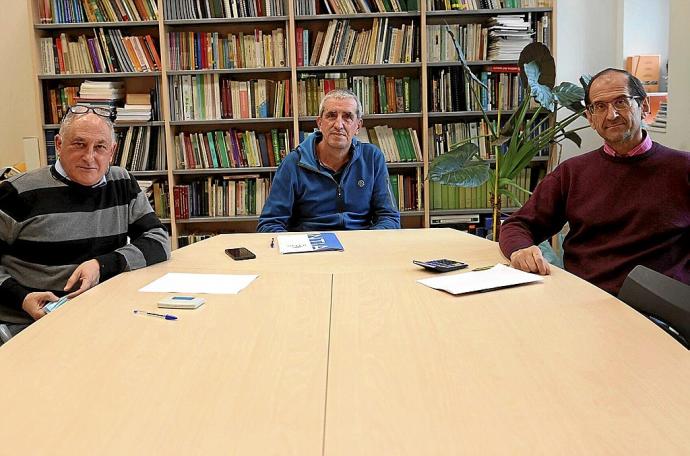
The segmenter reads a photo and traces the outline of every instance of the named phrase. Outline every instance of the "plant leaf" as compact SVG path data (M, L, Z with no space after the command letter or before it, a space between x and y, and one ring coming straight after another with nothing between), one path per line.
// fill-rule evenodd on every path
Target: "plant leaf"
M529 86L531 89L531 96L534 97L539 104L546 109L552 112L555 110L555 98L553 93L549 87L539 83L540 74L540 70L536 62L531 62L524 65L524 72L527 77Z
M575 132L573 131L564 132L566 131L563 132L565 138L569 139L570 140L575 143L578 147L581 147L582 141L581 137Z
M455 37L447 23L446 28L447 33L451 36L452 40L460 61L465 72L465 74L471 76L469 77L487 90L489 90L486 84L476 77L469 67L465 58L464 54L461 50L460 46Z
M518 63L522 70L521 75L522 82L525 87L529 84L525 76L525 65L530 62L535 62L540 72L539 83L546 86L551 89L555 86L556 69L554 60L548 47L540 43L533 42L529 44L521 51Z
M587 86L591 83L592 76L588 74L586 74L580 76L579 80L584 90L585 88L586 90Z
M574 112L578 112L584 109L583 101L584 99L584 90L583 88L569 82L563 82L553 89L553 94L558 103L567 107Z
M430 180L446 185L465 187L476 187L487 181L489 177L489 163L480 159L472 159L478 155L479 148L473 143L467 143L435 158L430 166L429 177Z

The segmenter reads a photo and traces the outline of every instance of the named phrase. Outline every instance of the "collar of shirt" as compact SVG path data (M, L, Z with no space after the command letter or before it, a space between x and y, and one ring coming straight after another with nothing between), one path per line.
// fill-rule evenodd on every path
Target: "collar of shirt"
M652 141L650 136L646 130L642 130L643 134L643 138L642 142L630 151L625 157L630 157L642 154L646 152L651 149L652 145ZM610 156L623 156L616 153L614 149L605 142L603 151Z
M58 173L63 177L68 180L72 181L62 166L60 160L55 161L55 168ZM93 188L101 187L105 185L106 185L106 180L105 176L103 176L100 181L90 187Z

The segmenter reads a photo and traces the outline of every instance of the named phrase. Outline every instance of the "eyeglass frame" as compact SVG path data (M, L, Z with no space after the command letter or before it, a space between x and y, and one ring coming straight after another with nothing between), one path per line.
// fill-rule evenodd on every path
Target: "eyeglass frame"
M590 103L586 108L590 115L600 115L608 112L609 105L613 108L616 113L619 113L627 111L633 107L629 100L637 100L645 98L638 95L623 95L618 97L611 101L598 101ZM596 103L601 103L606 105L606 109L599 112L595 111L594 107ZM626 106L617 107L613 104L622 99L627 100Z
M116 113L114 109L106 108L97 106L81 105L68 106L67 112L63 118L63 121L70 113L76 115L83 115L92 112L97 115L101 117L109 119L111 123L115 121L116 117ZM75 109L85 109L85 112L76 112Z

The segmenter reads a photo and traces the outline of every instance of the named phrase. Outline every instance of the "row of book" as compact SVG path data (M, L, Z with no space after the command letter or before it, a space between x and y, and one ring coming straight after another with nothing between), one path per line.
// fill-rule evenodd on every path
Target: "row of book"
M418 11L418 5L416 0L411 1L405 0L324 0L325 11L330 14L350 14L365 13L388 12L395 12Z
M177 169L243 168L250 167L274 167L280 164L291 148L291 136L289 130L272 129L266 132L258 132L249 130L243 131L232 129L226 131L212 131L201 133L180 132L175 138L174 148L177 161Z
M333 20L329 21L326 31L317 30L314 38L314 31L300 27L296 27L297 66L320 66L397 63L419 62L419 33L413 20L409 25L403 23L399 28L388 24L388 18L374 18L371 29L356 30L351 27L349 20Z
M419 11L418 0L295 0L295 13L299 16L308 16L322 14L354 14L361 13L394 12Z
M268 33L256 28L253 33L224 34L217 32L167 32L169 66L171 70L227 69L244 68L285 67L288 63L286 48L286 39L283 28L277 28Z
M501 66L497 65L488 67L489 71L483 71L476 75L487 88L485 88L465 75L461 67L455 67L435 69L431 74L429 80L430 112L478 111L482 108L486 111L515 109L520 103L524 95L522 82L519 76L519 69L515 66ZM478 99L473 96L472 91L478 94Z
M301 74L298 83L298 111L300 115L313 116L319 115L318 109L321 99L331 90L338 88L348 88L354 92L360 100L364 114L410 113L420 111L420 88L419 79L414 77L370 76L353 76L348 78L347 73L326 73L317 75L313 74Z
M440 10L469 10L490 9L513 8L523 8L552 7L552 0L427 0L427 10L431 11Z
M170 219L169 197L167 180L150 180L136 179L140 187L146 194L156 216L160 219Z
M41 23L73 23L96 22L119 22L142 21L155 21L158 17L157 0L37 0L39 19Z
M246 17L279 16L285 15L285 5L284 0L166 0L164 3L164 17L169 20L184 20L218 18L239 18Z
M389 177L391 190L394 198L397 203L398 210L402 212L407 211L418 211L423 209L423 204L422 187L419 182L422 182L421 168L417 168L414 174L390 174Z
M490 144L490 128L483 119L477 122L439 123L435 124L429 128L428 132L429 144L429 159L431 160L447 152L454 146L468 141L474 143L479 149L479 158L484 159L490 159L495 158L495 153ZM532 133L535 135L549 128L548 122L544 122ZM549 149L547 145L543 150L538 152L537 156L545 157L549 156ZM497 125L495 120L490 123L495 132ZM507 148L509 144L503 144L503 150Z
M430 210L471 209L487 209L492 207L492 195L493 191L488 181L477 187L459 187L444 185L437 182L430 182ZM501 208L521 207L530 197L529 191L544 177L546 171L542 168L528 168L522 170L515 178L515 183L524 190L511 187L510 191L513 196L501 195Z
M263 79L246 81L236 81L217 74L195 75L172 76L171 81L171 101L173 120L200 120L241 119L287 117L291 116L290 95L290 80L267 80Z
M178 235L177 240L179 248L185 247L194 243L202 241L216 235L212 233L191 233L184 235Z
M391 163L406 162L422 162L422 156L421 149L416 130L412 128L392 128L386 125L380 125L368 128L361 128L358 134L358 138L362 141L374 144L383 152L387 162Z
M112 163L132 171L166 170L167 166L163 128L147 126L132 126L117 132L117 148L113 158Z
M79 35L74 41L63 32L59 36L40 38L41 72L46 75L61 74L132 72L143 72L158 71L162 68L157 46L151 35L140 36L136 35L124 36L119 29L108 29L107 33L100 27L98 31L94 29L93 38L86 35Z
M427 54L428 62L432 63L436 62L459 61L458 55L454 41L456 41L466 60L471 61L486 60L488 47L488 29L481 24L475 23L465 24L467 25L457 24L427 25Z
M60 123L62 119L67 112L68 108L77 104L75 100L79 95L79 86L64 86L60 85L53 88L46 88L45 97L46 116L45 114L46 123L55 124Z
M270 179L252 175L250 176L233 176L209 177L204 180L196 180L187 184L175 185L173 191L175 214L176 219L188 219L194 217L225 217L255 215L260 215L270 190Z

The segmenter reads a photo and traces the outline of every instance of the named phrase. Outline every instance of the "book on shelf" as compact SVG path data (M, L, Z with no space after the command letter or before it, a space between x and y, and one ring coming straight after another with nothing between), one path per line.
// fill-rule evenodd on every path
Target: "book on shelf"
M231 69L242 68L256 68L285 67L289 65L286 41L287 37L283 28L276 28L269 33L257 28L252 33L223 34L219 32L168 32L167 36L168 46L168 62L171 70Z
M423 202L422 189L420 185L422 172L421 168L415 168L413 174L390 173L389 177L391 190L394 198L397 203L397 207L400 212L411 211L418 211L423 209Z
M37 0L39 19L41 23L74 23L97 22L121 22L156 21L158 17L157 0L72 0L66 1L44 0Z
M164 1L164 16L166 20L188 20L201 19L224 18L267 17L284 16L286 13L284 0L170 0Z
M427 0L427 11L434 11L452 10L467 11L487 9L520 8L552 8L552 0Z
M399 28L389 24L388 18L374 18L372 22L372 28L352 28L349 20L330 20L325 31L313 31L299 27L296 32L297 60L297 66L318 66L405 63L419 62L419 34L418 27L413 19L409 24L401 24Z
M185 219L196 217L225 217L255 215L260 214L270 190L270 179L259 177L255 175L247 176L236 176L208 177L203 180L196 180L186 184L174 185L173 193L176 218Z
M167 167L164 136L162 129L158 127L144 126L132 126L125 129L122 129L117 132L117 147L113 159L113 164L123 167L131 171L142 171L165 170Z
M344 249L336 234L334 233L306 233L302 234L280 235L276 237L280 254L303 253L326 251L343 251Z
M216 74L202 74L198 75L179 75L171 77L171 99L173 120L199 120L244 119L282 117L287 117L291 116L290 97L290 80L270 80L262 79L246 81L231 80L227 76Z
M159 71L161 67L160 58L154 39L151 35L138 35L126 36L118 29L107 29L100 28L93 30L93 36L88 36L84 34L74 37L64 32L55 37L44 37L39 39L41 56L41 70L44 75L63 74L135 72L146 72Z

